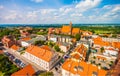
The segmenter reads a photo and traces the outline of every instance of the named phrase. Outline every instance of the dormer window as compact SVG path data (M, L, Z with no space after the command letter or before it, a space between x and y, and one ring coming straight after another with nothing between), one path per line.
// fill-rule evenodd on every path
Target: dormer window
M26 75L26 76L30 76L28 72Z
M78 66L78 70L83 71L85 69L81 66Z
M76 65L74 68L74 71L77 71L78 69L78 67Z
M98 73L94 71L93 70L92 76L98 76Z

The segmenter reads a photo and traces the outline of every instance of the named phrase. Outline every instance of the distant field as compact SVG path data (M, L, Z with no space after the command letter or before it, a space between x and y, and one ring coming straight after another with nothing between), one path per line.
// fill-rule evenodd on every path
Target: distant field
M99 26L93 26L95 27L91 26L81 26L80 29L83 30L87 30L92 32L96 34L112 34L110 33L115 34L120 34L120 26L101 26L103 27Z
M107 31L99 30L95 30L95 34L99 34L108 33L113 33L115 31Z

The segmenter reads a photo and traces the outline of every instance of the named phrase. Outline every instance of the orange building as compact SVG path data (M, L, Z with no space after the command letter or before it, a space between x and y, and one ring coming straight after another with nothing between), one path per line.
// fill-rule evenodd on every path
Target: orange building
M70 54L72 58L76 59L77 60L78 59L79 61L79 59L84 61L86 57L87 49L82 43L81 45L77 46L74 50L74 52Z
M72 28L72 22L70 22L70 24L66 26L67 25L63 25L63 27L61 29L61 33L64 34L71 35L75 35L80 33L80 28Z
M20 40L24 41L28 41L32 39L29 37L25 37Z
M16 41L15 41L13 36L4 36L2 40L2 42L4 45L5 46L9 48L14 44L16 44Z
M52 34L54 32L54 28L48 28L48 34Z
M120 49L120 42L112 42L112 46L115 48L116 48Z
M72 33L72 22L70 22L70 25L66 25L68 26L64 25L62 26L61 31L62 34L66 34L71 35Z
M92 35L92 32L88 31L82 31L81 29L81 32L83 36L87 36Z
M100 69L99 70L98 66L93 65L83 61L76 61L72 59L69 59L65 61L62 66L62 76L77 76L75 75L82 76L106 76L107 72L106 70Z
M22 37L26 37L30 35L27 31L23 30L20 30L20 33Z
M61 32L61 28L55 28L55 32L56 34L60 34Z
M12 45L11 48L14 52L15 51L19 50L20 47L16 45Z
M72 31L72 35L75 35L80 33L80 28L73 28Z
M24 57L31 61L32 59L32 62L36 64L42 68L49 71L54 65L57 61L58 57L58 54L55 52L53 51L55 50L51 50L53 49L45 45L40 47L38 46L30 45L32 46L29 46L26 50L25 55L24 53Z
M63 34L70 35L74 35L78 34L83 33L83 36L87 36L92 35L92 32L88 31L83 31L79 29L81 28L74 28L72 27L72 23L71 21L69 25L63 25L62 28L57 28L56 27L54 32L58 34ZM53 29L55 28L53 28L49 28L48 30L48 34L52 34L53 33L52 30Z
M110 42L104 41L103 41L101 37L98 37L93 39L94 43L94 44L102 46L110 46L111 45Z
M30 65L28 65L22 69L12 74L11 76L34 76L35 71L33 67L31 66L33 65L28 64Z

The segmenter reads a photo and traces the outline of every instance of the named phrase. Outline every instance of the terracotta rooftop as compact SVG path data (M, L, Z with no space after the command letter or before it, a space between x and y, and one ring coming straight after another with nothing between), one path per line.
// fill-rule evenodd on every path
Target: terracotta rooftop
M16 45L12 45L11 48L12 49L16 51L19 50L20 47Z
M0 50L0 54L3 54L4 53L3 50Z
M97 56L97 58L101 59L106 60L106 58L101 56Z
M42 59L48 62L51 60L54 54L55 53L51 50L50 49L48 46L44 46L40 47L32 45L30 46L26 49L27 52L31 54L36 56L37 57Z
M63 26L62 29L62 33L69 33L71 30L71 26Z
M25 37L21 39L24 41L27 41L32 39L29 37Z
M76 34L80 32L80 28L73 28L72 30L72 34Z
M75 52L71 53L72 58L76 59L77 60L81 59L84 60L86 56L87 48L82 44L78 46L77 46L74 51Z
M86 63L87 62L82 61L78 62L71 59L67 59L69 60L66 60L62 66L63 69L70 72L71 73L75 75L78 74L76 75L84 76L89 75L87 76L92 76L94 73L98 75L99 76L105 76L107 73L107 71L100 69L98 69L98 67L94 65Z
M11 76L34 76L32 75L36 72L35 71L31 65L30 64L28 65L22 69L12 74Z

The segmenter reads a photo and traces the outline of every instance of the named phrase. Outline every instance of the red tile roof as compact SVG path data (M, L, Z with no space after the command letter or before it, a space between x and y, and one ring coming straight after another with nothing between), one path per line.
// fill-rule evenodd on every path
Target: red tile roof
M12 45L11 48L12 49L16 51L19 50L20 47L16 45Z
M31 39L30 37L26 37L21 39L24 41L27 41Z
M28 64L30 65L28 65L22 69L12 74L11 76L34 76L32 75L36 72L35 71L32 66L33 65Z
M70 72L71 73L75 75L77 74L81 76L81 75L84 76L89 75L87 76L92 76L93 75L93 71L94 72L98 73L98 76L105 76L107 73L108 72L102 69L98 69L98 67L94 65L86 63L87 62L82 61L78 62L71 59L67 59L69 60L66 60L62 66L63 69ZM77 67L77 69L74 68Z
M26 49L27 52L31 54L36 56L37 57L42 59L48 62L52 59L54 52L51 50L50 49L48 46L44 46L40 47L32 45L30 46Z

